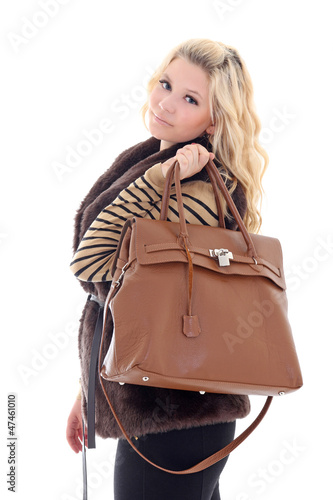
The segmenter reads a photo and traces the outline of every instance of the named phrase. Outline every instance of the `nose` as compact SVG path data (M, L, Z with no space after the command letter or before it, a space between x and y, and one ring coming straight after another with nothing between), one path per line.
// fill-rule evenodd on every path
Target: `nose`
M164 111L168 113L173 114L175 111L175 104L173 96L170 95L165 97L159 102L159 107Z

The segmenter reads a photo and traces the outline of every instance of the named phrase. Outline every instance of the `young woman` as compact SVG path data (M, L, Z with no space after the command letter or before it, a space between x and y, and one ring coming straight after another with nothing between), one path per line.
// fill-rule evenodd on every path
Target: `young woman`
M203 168L210 158L214 158L249 232L257 232L261 224L261 217L257 206L262 194L261 180L268 163L267 155L258 142L260 123L254 108L252 83L244 62L235 49L222 43L204 39L191 39L179 45L166 57L149 82L148 91L149 99L142 109L144 120L148 115L148 128L152 137L123 152L97 181L82 203L76 217L74 244L75 255L70 267L89 295L81 320L79 336L79 354L81 365L81 390L69 416L67 424L67 439L74 452L82 451L82 413L86 422L89 360L93 334L99 311L108 291L112 278L110 270L123 224L128 218L139 217L159 218L161 199L166 172L175 159L179 160L186 220L191 224L219 225L212 187ZM176 470L188 468L229 443L234 437L236 419L245 417L250 411L249 397L245 396L199 393L113 383L108 383L109 396L129 435L135 439L136 446L149 458L163 467ZM227 458L200 473L184 475L172 475L153 467L136 454L124 439L119 439L117 449L114 480L115 500L219 500L219 478ZM101 387L96 386L96 433L102 437L122 438L121 432L112 416ZM172 190L168 220L178 221L176 200ZM237 228L223 201L226 227L233 230Z

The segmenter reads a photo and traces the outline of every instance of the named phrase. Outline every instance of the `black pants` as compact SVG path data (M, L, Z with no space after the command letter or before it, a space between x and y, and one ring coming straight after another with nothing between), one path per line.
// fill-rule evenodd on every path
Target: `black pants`
M226 463L228 457L203 471L194 474L176 475L164 472L154 467L141 458L131 447L125 439L118 440L114 478L114 500L220 500L219 487L219 477ZM158 434L150 434L133 441L138 448L146 457L162 467L175 470L187 469L230 443L234 438L236 421L229 423L225 423L172 431Z

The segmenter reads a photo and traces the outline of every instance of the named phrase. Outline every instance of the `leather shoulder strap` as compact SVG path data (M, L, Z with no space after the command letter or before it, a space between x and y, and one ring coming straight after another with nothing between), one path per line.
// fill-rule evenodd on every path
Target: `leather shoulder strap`
M245 440L250 435L263 419L272 401L273 396L268 396L264 405L264 406L258 416L248 428L228 445L190 468L185 470L177 471L166 469L151 461L138 450L126 432L117 415L106 393L103 382L101 382L103 390L107 399L112 412L124 436L133 449L146 461L157 468L165 472L179 475L197 473L213 465L227 456Z

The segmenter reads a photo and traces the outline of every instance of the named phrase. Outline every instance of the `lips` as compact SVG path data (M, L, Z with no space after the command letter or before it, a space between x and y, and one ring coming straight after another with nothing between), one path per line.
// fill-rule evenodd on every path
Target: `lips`
M161 124L162 125L169 126L171 127L172 125L166 121L161 117L157 115L152 111L154 117L157 123Z

